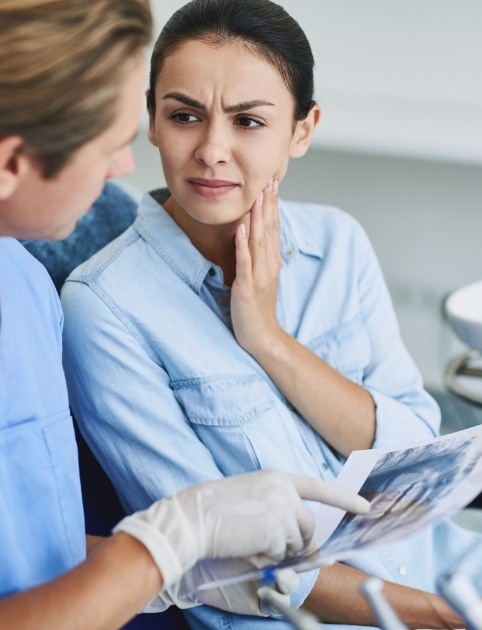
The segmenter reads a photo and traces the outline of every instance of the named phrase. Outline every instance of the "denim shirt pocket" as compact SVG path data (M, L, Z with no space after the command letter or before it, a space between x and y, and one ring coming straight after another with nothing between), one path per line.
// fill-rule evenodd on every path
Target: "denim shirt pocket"
M333 368L346 377L359 385L363 384L364 372L371 359L371 352L369 339L360 315L359 315L316 337L308 343L307 347L324 360Z
M211 377L199 378L172 382L171 386L176 397L198 438L211 453L216 464L224 475L237 474L263 468L269 468L307 474L316 470L310 463L311 458L303 445L301 436L290 412L260 375L239 376L219 375Z

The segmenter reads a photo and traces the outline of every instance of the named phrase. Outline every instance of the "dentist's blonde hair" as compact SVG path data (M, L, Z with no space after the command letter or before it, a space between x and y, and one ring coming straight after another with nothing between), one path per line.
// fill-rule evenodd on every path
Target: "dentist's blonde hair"
M152 20L149 0L0 0L0 138L13 135L23 138L21 151L36 158L46 179L55 176L78 148L104 131L112 124L116 116L120 86L133 61L150 40L152 32Z

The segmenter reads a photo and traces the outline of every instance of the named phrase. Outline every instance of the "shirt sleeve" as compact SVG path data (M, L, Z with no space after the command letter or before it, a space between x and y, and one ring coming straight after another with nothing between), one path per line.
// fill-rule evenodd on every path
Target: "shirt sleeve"
M421 375L410 356L401 338L398 324L389 293L374 251L364 231L359 226L358 245L358 286L360 294L361 315L370 340L371 357L364 373L363 386L370 392L376 407L376 430L374 448L385 448L394 447L412 441L430 439L437 435L440 427L440 412L437 404L424 389Z
M167 374L150 353L137 330L126 321L121 321L105 301L88 285L78 282L68 282L61 295L65 314L64 337L64 364L73 414L89 446L114 484L125 509L130 512L147 508L154 501L198 482L216 479L222 476L209 451L197 437L172 392Z

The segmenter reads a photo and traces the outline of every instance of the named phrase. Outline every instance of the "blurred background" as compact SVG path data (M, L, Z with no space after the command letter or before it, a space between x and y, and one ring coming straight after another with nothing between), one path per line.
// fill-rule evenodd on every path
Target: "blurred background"
M449 359L463 348L443 320L443 301L451 291L482 278L482 35L482 3L478 0L288 0L279 2L299 22L311 42L316 62L316 99L325 112L309 155L293 161L280 191L284 198L337 205L356 217L368 233L378 255L393 298L404 339L429 388L441 403L446 422L455 430L461 412L467 425L481 421L481 412L473 408L461 409L458 402L443 393L443 371ZM164 185L157 151L146 141L147 118L134 145L138 170L120 183L136 193ZM158 33L171 14L184 4L184 0L153 0Z

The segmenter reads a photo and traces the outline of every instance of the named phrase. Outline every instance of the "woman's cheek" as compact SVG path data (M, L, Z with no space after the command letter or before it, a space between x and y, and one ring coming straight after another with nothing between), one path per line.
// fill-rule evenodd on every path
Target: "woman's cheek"
M283 180L286 174L288 167L289 159L288 155L283 161L281 164L279 164L273 176L273 178L280 182Z

